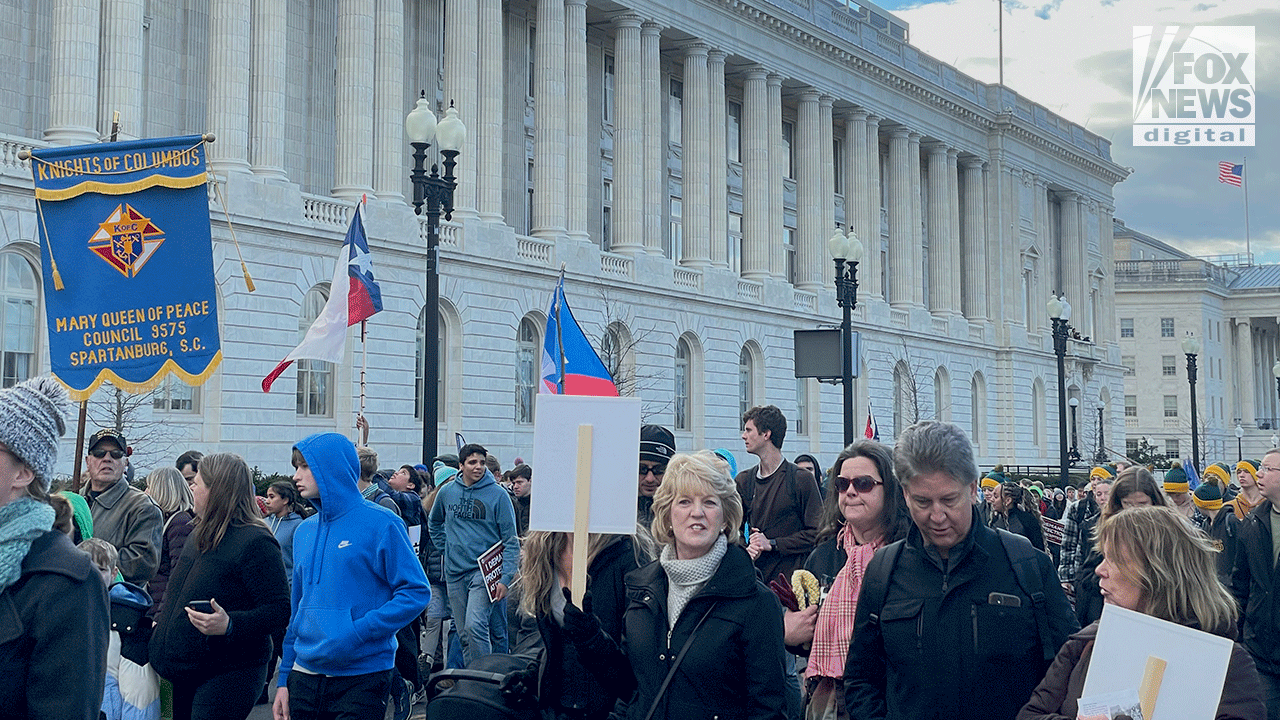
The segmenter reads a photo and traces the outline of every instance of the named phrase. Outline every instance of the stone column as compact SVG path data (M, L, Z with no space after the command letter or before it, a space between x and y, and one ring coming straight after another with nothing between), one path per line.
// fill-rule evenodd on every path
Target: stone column
M142 136L142 99L143 33L144 3L140 0L105 0L101 10L101 89L98 126L101 137L110 137L113 113L120 112L120 139L134 139Z
M374 51L374 0L339 0L337 16L337 41L335 87L335 183L332 193L335 197L359 200L362 194L372 192L372 166L368 153L373 146L373 117L374 95L370 80L375 74Z
M822 152L819 103L820 95L815 89L806 89L800 93L797 105L797 120L794 141L796 145L795 163L797 231L796 248L796 286L803 290L820 291L822 284L822 261L826 239L822 223L822 194L824 190L822 163Z
M373 115L373 190L380 199L402 201L404 183L409 171L409 148L404 137L404 124L412 94L406 93L404 66L405 51L404 28L404 5L402 0L376 0L375 17L375 49ZM263 0L256 0L256 5L263 5ZM284 23L283 14L278 22ZM259 31L255 24L255 34Z
M709 164L710 254L712 265L719 267L728 267L727 149L725 78L725 60L727 55L724 51L712 49L708 54L709 88Z
M470 113L474 118L475 154L471 160L475 167L476 185L476 209L481 220L497 223L502 221L504 118L505 99L503 9L503 0L479 0L478 23L478 81L475 108ZM567 99L561 99L557 106L563 109ZM572 58L573 49L570 45L568 58ZM570 92L568 102L575 98Z
M882 239L881 222L882 180L880 170L880 151L879 130L881 119L874 115L868 115L867 120L866 145L867 149L867 190L865 200L867 211L867 235L864 239L866 246L866 264L859 276L866 276L866 286L870 295L884 299L885 291L882 280Z
M565 50L565 9L563 0L538 0L535 45L535 151L534 174L534 220L533 235L546 240L554 240L566 233L567 141Z
M50 46L50 92L49 127L44 130L44 138L53 144L70 145L98 142L100 136L96 129L99 70L100 0L54 0L52 10L52 34Z
M959 314L961 309L961 270L962 258L960 250L960 231L959 210L960 204L958 174L958 150L949 147L947 157L949 226L948 258L946 283L948 292L948 310L955 314Z
M782 121L781 76L771 72L766 79L769 107L770 155L771 170L769 190L770 204L770 252L772 273L775 278L786 279L786 252L783 243L783 232L784 228L783 209L784 178L786 174L788 150L783 141L782 130Z
M1073 308L1072 319L1076 319L1079 313L1083 312L1088 299L1085 289L1086 278L1084 265L1081 258L1083 241L1080 230L1079 219L1079 194L1072 192L1061 193L1061 213L1063 233L1062 250L1063 287L1062 291Z
M929 269L930 311L947 312L951 311L949 281L950 249L950 226L949 185L947 166L947 148L943 143L931 142L925 145L927 153L929 189L928 217L929 247L928 265Z
M911 302L918 307L924 307L925 272L923 252L924 247L923 226L923 187L920 144L922 137L921 133L909 132L908 167L910 173L911 247L910 280Z
M709 207L710 138L708 125L709 103L709 84L707 60L708 46L698 41L685 46L683 71L684 85L682 116L682 180L684 253L680 263L695 267L704 267L710 264Z
M903 126L895 126L890 131L888 172L889 176L888 220L889 226L888 271L890 275L887 299L892 306L901 308L910 305L913 297L911 264L914 260L912 223L913 219L911 196L913 192L910 151L909 130Z
M1095 327L1095 338L1098 343L1111 343L1117 340L1115 297L1115 255L1113 222L1114 206L1099 205L1100 252L1102 259L1103 276L1100 289L1101 301L1101 316Z
M1239 395L1238 411L1242 424L1251 424L1256 422L1255 401L1256 394L1254 360L1254 353L1251 318L1240 318L1235 319L1236 335L1236 384Z
M284 130L285 124L287 45L286 0L258 0L254 5L253 27L254 69L251 84L252 99L250 120L251 134L250 144L252 171L259 176L281 179L287 178L284 168L285 146ZM402 83L397 83L394 90L398 102L403 92ZM403 117L398 117L396 122L402 133ZM405 147L395 148L399 160L399 153L407 151ZM403 174L396 182L403 182ZM379 86L380 92L387 89Z
M962 161L965 177L965 189L964 196L965 214L961 231L962 276L961 281L962 310L965 317L973 321L983 321L987 320L986 302L987 288L989 284L986 271L985 217L985 194L983 162L980 158L967 157Z
M868 218L870 209L866 201L868 180L867 111L856 107L845 116L845 130L844 143L845 149L844 188L846 219L848 228L855 232L866 248L866 257L870 256L872 249ZM860 285L865 283L865 279L860 278Z
M744 94L742 129L743 165L744 247L742 277L753 280L762 280L770 275L770 248L781 241L779 237L771 235L771 203L770 190L772 183L768 94L765 68L757 65L747 68L743 82Z
M454 220L476 217L478 164L476 160L477 134L475 123L478 117L479 57L478 36L479 0L446 0L444 42L444 90L442 110L447 109L452 101L458 112L460 118L468 128L457 166L457 187L454 195ZM537 181L537 165L535 165L535 194L542 186ZM537 38L541 43L545 37L540 23ZM564 52L560 53L562 73ZM535 199L535 228L537 213L537 204ZM535 69L542 65L535 60ZM538 152L535 146L535 163ZM563 150L558 155L563 158Z
M641 67L640 73L643 126L643 216L642 221L644 250L650 254L663 255L664 216L667 194L667 145L663 130L664 107L661 85L660 25L651 21L646 21L641 25L640 44ZM615 99L623 90L615 85Z
M613 249L618 253L640 253L647 243L642 216L651 211L649 207L663 207L666 203L648 207L644 205L645 160L641 44L641 18L631 13L617 17L614 22L615 94L613 185Z
M829 255L826 248L826 241L835 231L834 199L835 191L834 164L834 140L833 97L824 95L819 98L819 165L821 173L821 185L819 211L819 221L820 235L822 240L817 249L815 274L827 288L834 288L834 265L828 261Z
M250 0L211 0L209 8L209 61L207 108L207 129L216 136L216 141L207 145L206 154L209 169L217 173L248 170L249 68L248 64L250 35L249 23L251 8Z
M566 74L568 87L567 100L567 180L568 184L567 223L570 238L583 242L590 241L588 213L588 177L595 175L589 172L588 138L586 0L565 0L567 57ZM500 209L502 176L500 162L494 162L495 197ZM501 0L484 0L494 2L498 12L494 25L500 38L502 25ZM498 142L501 142L501 116L495 129ZM499 79L494 87L501 86L499 66ZM500 98L502 93L493 93ZM485 207L482 201L482 216Z
M1044 178L1037 176L1034 187L1034 194L1036 206L1036 229L1037 241L1041 251L1041 261L1040 265L1044 281L1041 286L1043 291L1037 301L1047 302L1049 293L1057 294L1059 286L1057 255L1051 230L1051 217L1048 199L1048 189ZM1038 326L1042 329L1052 329L1046 315L1042 314Z

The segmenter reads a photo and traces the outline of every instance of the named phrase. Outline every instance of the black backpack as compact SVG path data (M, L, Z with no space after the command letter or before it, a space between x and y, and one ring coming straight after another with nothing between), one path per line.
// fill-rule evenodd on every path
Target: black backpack
M470 720L539 720L540 714L537 691L539 674L540 658L522 655L490 654L476 660L464 669L445 670L433 675L426 684L427 703L426 720L455 720L459 718ZM451 679L453 686L441 689L440 682Z

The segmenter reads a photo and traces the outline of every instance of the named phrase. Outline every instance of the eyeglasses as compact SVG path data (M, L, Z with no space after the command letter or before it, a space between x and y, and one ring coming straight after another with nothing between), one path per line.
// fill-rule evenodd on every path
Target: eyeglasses
M865 493L869 492L877 485L883 484L883 481L868 475L861 475L850 479L840 476L835 477L835 487L838 493L844 493L851 484L858 493Z
M94 450L89 453L96 458L101 459L109 454L114 459L120 460L125 456L125 452L122 450Z
M647 474L652 473L655 478L661 479L665 473L665 467L640 465L638 467L638 473L640 478L644 478Z
M1274 467L1265 465L1261 465L1259 469L1263 472L1276 472L1280 471L1280 467Z

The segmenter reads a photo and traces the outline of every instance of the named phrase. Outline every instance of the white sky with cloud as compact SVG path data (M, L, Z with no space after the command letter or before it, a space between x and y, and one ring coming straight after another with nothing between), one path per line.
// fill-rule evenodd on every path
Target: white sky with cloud
M1247 159L1251 249L1258 263L1280 263L1280 105L1280 11L1273 0L1034 0L1028 4L1015 0L1004 0L1004 83L1015 91L1112 141L1112 156L1117 164L1135 168L1133 175L1115 187L1116 213L1127 225L1196 255L1219 255L1246 251L1242 190L1217 181L1218 161ZM1255 147L1132 147L1132 26L1160 24L1243 25L1256 27L1255 84L1257 135ZM932 56L986 83L998 82L998 0L957 0L933 2L886 0L876 3L910 24L910 43Z

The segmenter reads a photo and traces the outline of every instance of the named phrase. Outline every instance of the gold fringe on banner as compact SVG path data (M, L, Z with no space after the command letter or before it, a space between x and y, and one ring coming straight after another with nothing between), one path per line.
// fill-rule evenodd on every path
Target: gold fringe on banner
M88 400L104 381L109 381L115 386L132 394L140 394L145 393L161 385L170 371L189 385L196 386L202 385L216 372L222 360L222 353L218 350L201 373L194 375L185 371L172 359L167 360L151 378L140 382L131 382L119 377L115 372L109 369L101 370L90 386L82 390L73 388L60 378L58 378L67 389L72 402L82 402Z

